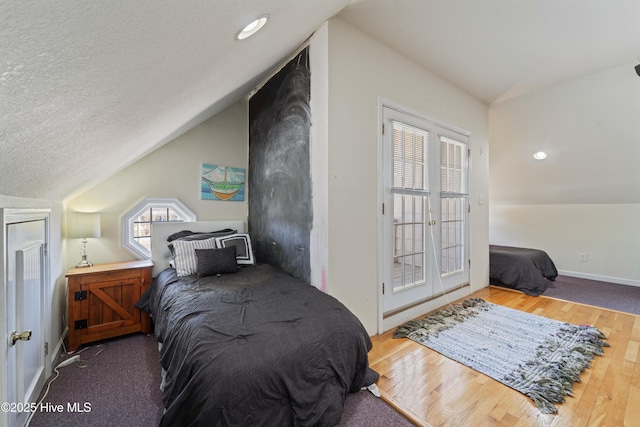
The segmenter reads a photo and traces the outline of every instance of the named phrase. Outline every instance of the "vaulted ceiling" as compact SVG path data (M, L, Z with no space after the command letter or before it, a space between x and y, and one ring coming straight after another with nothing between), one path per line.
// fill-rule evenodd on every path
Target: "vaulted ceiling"
M350 0L293 0L209 1L138 0L92 1L0 0L0 154L0 195L60 200L89 184L105 178L167 142L186 130L246 95L260 79L308 38L317 27L348 4ZM269 13L271 19L258 35L242 41L235 40L235 33L257 17Z
M488 104L609 69L635 65L640 49L640 3L636 0L525 0L516 2L508 0L271 0L219 1L119 0L106 2L27 0L18 1L0 0L0 195L61 200L113 174L244 96L271 70L307 39L321 23L339 13L339 17ZM271 18L260 34L243 41L234 40L235 33L255 17L267 13Z
M353 4L338 16L489 105L490 145L489 160L491 204L595 204L640 203L640 168L635 167L640 150L640 79L634 69L640 60L640 1L634 0L481 0L403 0L398 1L372 0ZM541 162L531 156L538 150L545 150L549 157Z
M640 3L636 0L518 0L442 0L370 0L354 3L339 16L359 29L379 40L488 104L626 64L634 64L640 52Z

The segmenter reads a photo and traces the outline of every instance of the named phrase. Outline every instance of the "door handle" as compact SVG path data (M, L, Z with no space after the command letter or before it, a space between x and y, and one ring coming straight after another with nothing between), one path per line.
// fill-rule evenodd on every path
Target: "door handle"
M15 331L11 332L10 338L11 340L11 345L15 345L16 341L21 340L30 340L31 338L32 332L31 330L27 330L20 333L18 333Z
M429 221L430 226L431 225L435 225L436 224L436 220L433 220Z

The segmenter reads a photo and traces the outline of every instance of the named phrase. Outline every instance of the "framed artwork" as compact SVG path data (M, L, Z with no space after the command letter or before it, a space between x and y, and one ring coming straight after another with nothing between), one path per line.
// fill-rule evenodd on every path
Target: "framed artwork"
M208 164L202 164L201 169L201 200L241 201L244 201L245 177L245 169L233 167Z

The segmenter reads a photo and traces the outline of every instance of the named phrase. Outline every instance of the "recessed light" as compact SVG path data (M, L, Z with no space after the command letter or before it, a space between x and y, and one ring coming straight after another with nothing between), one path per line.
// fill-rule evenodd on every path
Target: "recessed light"
M241 30L235 36L237 40L242 40L247 38L251 36L260 30L266 23L268 19L269 15L265 14L260 16L256 19L247 25Z
M546 153L542 151L537 151L539 152L534 153L533 157L538 160L542 160L546 158L547 156L547 154Z

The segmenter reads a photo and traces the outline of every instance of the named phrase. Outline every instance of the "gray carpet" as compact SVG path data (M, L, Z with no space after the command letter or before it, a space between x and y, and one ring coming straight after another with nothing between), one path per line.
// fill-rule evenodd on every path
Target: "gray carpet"
M62 412L37 411L29 427L79 427L124 426L128 427L157 426L163 411L157 344L154 337L141 334L133 334L128 336L104 341L101 346L91 345L79 349L81 361L59 368L60 375L51 385L50 390L43 403L47 406L60 405L64 408ZM347 395L343 416L339 427L377 426L383 427L404 427L413 425L390 406L367 391ZM69 404L89 411L72 413L68 411Z
M549 287L542 295L555 298L597 306L614 310L640 315L640 287L624 285L565 276L558 276L555 281L548 281Z

